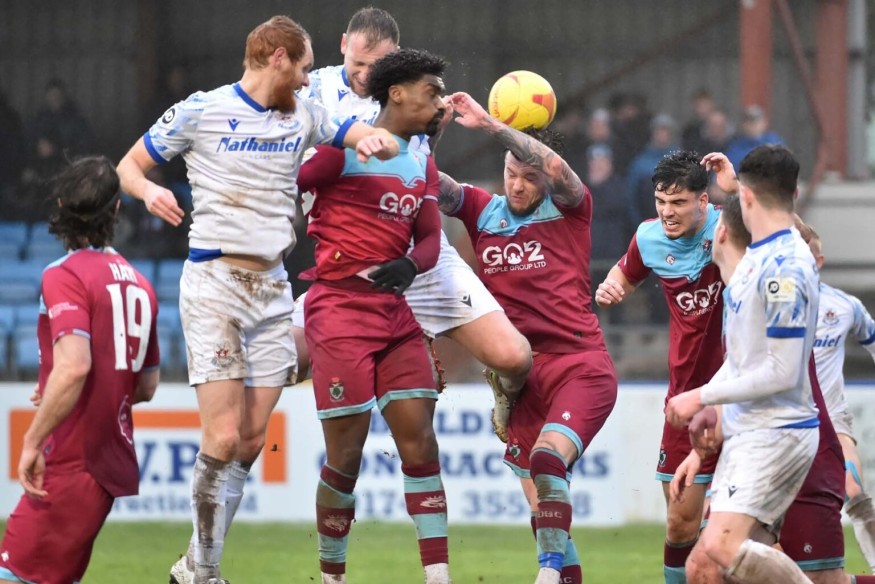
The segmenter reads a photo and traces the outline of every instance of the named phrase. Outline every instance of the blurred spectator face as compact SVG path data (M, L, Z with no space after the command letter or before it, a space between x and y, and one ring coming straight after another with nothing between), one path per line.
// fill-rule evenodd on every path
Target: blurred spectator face
M610 116L607 110L601 109L594 111L588 123L587 132L588 136L593 143L604 143L609 141L611 132L610 127Z
M47 90L45 96L45 104L52 112L60 112L65 104L66 102L66 95L64 89L58 86L50 86Z
M652 145L658 148L667 148L673 144L674 132L674 122L672 118L666 114L659 114L653 120L651 124L651 141Z
M693 101L693 110L697 119L705 121L708 117L716 108L714 101L710 95L697 95Z
M715 110L708 115L705 122L705 129L704 134L709 140L717 144L724 144L729 140L731 133L729 122L725 114L719 110Z
M57 149L55 143L50 139L46 137L41 137L37 139L36 146L36 153L39 158L50 158L54 156Z
M611 157L600 153L588 156L588 178L587 182L592 185L597 185L603 183L611 177L613 170L612 161Z
M750 106L744 111L741 132L747 136L756 139L762 136L768 129L768 121L764 111L758 106Z

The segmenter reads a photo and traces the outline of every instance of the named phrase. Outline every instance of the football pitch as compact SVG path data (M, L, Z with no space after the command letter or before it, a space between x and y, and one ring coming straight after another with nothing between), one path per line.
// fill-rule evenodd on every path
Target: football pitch
M319 582L315 529L309 524L240 524L234 525L226 541L222 575L233 584L252 584L274 582L288 584ZM106 524L98 539L90 567L82 582L96 584L154 584L167 582L168 568L184 552L191 525L176 523L116 523ZM511 584L532 584L537 570L534 541L530 529L521 527L450 526L451 573L456 584L496 583ZM658 525L634 525L616 528L577 528L572 532L582 559L585 583L590 584L633 582L644 584L662 584L662 551L663 527ZM348 572L350 584L392 584L421 583L423 578L412 524L360 522L353 527L350 537ZM865 567L851 530L846 529L848 572L864 573Z

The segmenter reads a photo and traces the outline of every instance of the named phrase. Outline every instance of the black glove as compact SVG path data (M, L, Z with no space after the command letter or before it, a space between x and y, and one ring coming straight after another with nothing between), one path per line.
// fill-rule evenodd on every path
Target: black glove
M406 256L404 256L379 266L368 275L372 282L372 287L381 291L392 292L400 296L412 283L417 274L418 269L413 260Z

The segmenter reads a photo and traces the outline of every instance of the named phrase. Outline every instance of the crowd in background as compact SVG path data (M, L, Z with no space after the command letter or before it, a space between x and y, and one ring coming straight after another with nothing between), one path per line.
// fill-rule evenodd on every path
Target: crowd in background
M703 154L722 150L736 166L745 154L759 144L783 142L770 127L765 111L756 105L745 108L737 121L719 105L710 91L701 88L690 95L688 120L682 125L666 113L650 112L645 94L633 92L619 92L610 97L604 107L566 113L555 125L566 137L566 158L589 187L594 197L592 238L593 282L600 282L613 263L623 255L638 223L655 215L651 173L658 160L670 151L684 148ZM42 105L32 120L24 121L0 90L0 187L0 200L4 220L34 222L46 220L51 197L51 178L73 157L102 151L91 125L61 80L54 78L46 84ZM115 244L130 258L181 258L186 257L188 222L174 229L148 213L141 202L125 197ZM186 67L178 65L168 69L151 103L142 113L140 126L147 129L170 106L191 94ZM184 210L191 212L191 190L181 156L156 168L149 178L171 190ZM304 220L297 221L298 245L286 264L298 292L306 289L306 283L295 280L298 273L312 264L312 242L306 237ZM653 285L652 322L667 321L660 291ZM725 195L714 183L710 188L711 201L719 203ZM622 310L608 316L615 322L624 320Z

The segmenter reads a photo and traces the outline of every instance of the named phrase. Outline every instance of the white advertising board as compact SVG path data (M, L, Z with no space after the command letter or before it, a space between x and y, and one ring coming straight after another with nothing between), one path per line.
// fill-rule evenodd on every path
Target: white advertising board
M614 413L573 470L572 491L575 524L595 526L616 525L634 521L663 521L664 513L663 491L654 476L662 425L663 385L623 385ZM530 513L516 477L503 462L504 446L492 433L490 420L491 392L482 385L451 385L439 401L434 422L441 451L442 474L449 505L449 518L452 523L528 524ZM190 520L189 489L191 470L199 441L199 423L193 390L182 384L164 384L152 402L135 407L135 437L141 472L140 496L117 499L111 520ZM242 521L309 521L315 519L315 491L325 451L310 386L286 389L271 419L265 451L251 474L238 515ZM357 489L357 518L387 521L410 521L405 509L400 460L385 422L375 409ZM10 514L23 491L14 476L21 438L35 410L28 401L32 384L1 384L0 389L0 417L6 421L7 431L0 434L0 513ZM867 455L866 443L875 443L875 386L854 386L847 392L857 421L857 432L869 484L875 484L875 448Z

